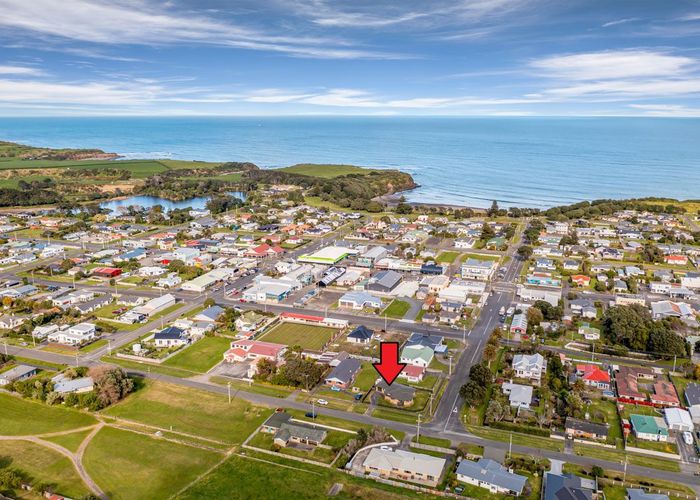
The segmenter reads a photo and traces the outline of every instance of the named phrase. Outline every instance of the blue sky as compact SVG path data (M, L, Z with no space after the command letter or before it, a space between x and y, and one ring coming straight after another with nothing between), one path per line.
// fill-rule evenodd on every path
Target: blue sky
M0 0L0 116L70 115L276 115L331 114L392 115L603 115L700 116L700 1L680 0L421 0L372 1L278 0L232 1L214 0L153 2L145 0Z

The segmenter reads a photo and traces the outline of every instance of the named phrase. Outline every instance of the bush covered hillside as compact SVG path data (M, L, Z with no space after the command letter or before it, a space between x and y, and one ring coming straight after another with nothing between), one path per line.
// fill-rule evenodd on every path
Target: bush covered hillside
M334 166L312 166L317 168L311 169L306 164L303 170L315 175L306 175L295 173L294 167L287 169L261 170L252 170L247 173L248 178L259 183L272 184L291 184L303 187L306 191L306 196L318 196L321 200L334 203L340 206L357 210L367 208L371 200L376 197L408 190L415 188L417 185L411 175L397 170L372 170L368 169L361 172L328 177L328 169L320 168ZM340 166L347 171L349 166ZM316 169L320 172L317 176Z

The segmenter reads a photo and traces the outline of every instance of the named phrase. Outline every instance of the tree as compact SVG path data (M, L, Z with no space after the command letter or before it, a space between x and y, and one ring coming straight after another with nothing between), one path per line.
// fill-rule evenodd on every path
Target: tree
M577 416L583 408L583 401L579 395L573 392L569 392L565 398L566 408L565 410L567 415L573 417Z
M528 324L533 326L537 326L544 320L544 316L542 312L539 308L535 307L530 307L527 312L527 316Z
M517 252L519 256L526 260L531 258L533 254L533 249L531 246L527 245L522 245L518 248Z
M400 203L395 207L395 212L398 214L409 214L413 212L413 207L410 205L406 203Z
M647 350L654 353L682 356L685 356L686 352L685 341L678 335L669 329L662 322L656 322L650 329L648 341Z
M484 360L486 360L489 366L490 366L491 362L495 359L497 355L498 349L494 344L490 343L489 343L485 346L483 354Z
M493 217L497 216L499 212L499 208L498 204L496 200L494 200L491 205L487 212L488 217Z
M122 368L112 368L103 365L90 369L90 375L94 381L95 393L100 404L104 407L117 403L132 391L134 386L133 382Z
M595 465L591 467L591 474L592 476L597 478L602 477L604 477L605 473L603 468L599 466Z
M459 392L461 396L469 406L476 406L482 403L484 398L486 394L486 389L483 385L479 385L476 381L471 380L465 384L461 387Z
M649 312L644 306L637 304L627 306L614 306L607 309L604 315L602 325L602 331L607 338L614 343L624 345L630 349L639 350L645 350L647 347L650 329L653 321Z
M205 308L212 307L216 305L216 301L212 298L208 298L204 301L203 305Z
M491 371L487 366L482 363L474 365L470 368L469 377L470 381L473 381L483 387L487 387L489 385L493 382L493 375Z
M502 403L496 399L491 399L487 407L485 416L488 421L495 422L499 422L503 420L506 416L510 414L510 407Z

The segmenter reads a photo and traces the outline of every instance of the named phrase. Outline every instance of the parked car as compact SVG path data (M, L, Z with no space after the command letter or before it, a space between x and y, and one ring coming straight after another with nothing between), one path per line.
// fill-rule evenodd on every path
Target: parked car
M304 415L308 418L316 419L316 414L311 412L308 412Z
M683 438L684 442L688 445L692 445L693 443L693 437L691 433L687 431L683 432Z
M324 406L328 405L328 401L327 401L324 399L319 399L317 402L318 405Z

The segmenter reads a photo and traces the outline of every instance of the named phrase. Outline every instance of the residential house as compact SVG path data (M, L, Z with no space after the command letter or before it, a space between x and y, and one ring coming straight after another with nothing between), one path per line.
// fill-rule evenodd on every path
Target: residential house
M185 331L181 328L170 326L154 334L153 340L157 348L168 348L185 345L189 343L189 339Z
M539 382L546 371L546 361L542 355L538 353L532 355L522 354L516 354L513 358L512 366L517 378L535 380Z
M581 438L597 440L606 440L609 432L609 426L606 424L595 423L587 420L582 420L570 417L567 417L565 424L565 431L567 435L576 438Z
M457 479L458 481L484 488L495 494L501 494L517 496L521 495L527 483L527 477L514 473L496 461L486 458L480 458L476 463L467 459L461 459L456 470Z
M583 478L572 473L560 474L552 472L545 472L544 479L544 494L541 500L593 500L593 494L597 492L598 487L595 479L589 479Z
M583 381L586 386L595 388L604 391L609 391L611 387L611 381L609 372L600 368L598 365L592 364L576 364L576 376Z
M347 340L352 343L367 344L371 342L373 334L372 330L369 329L363 325L359 325L347 335Z
M369 293L361 291L352 291L341 296L338 302L339 307L349 308L355 310L361 310L367 308L380 309L383 305L382 300L379 298Z
M378 476L384 478L395 479L412 482L434 487L438 484L446 463L445 459L403 450L384 449L375 447L371 449L362 464L363 469L371 476Z
M39 370L38 368L31 366L21 364L1 373L0 374L0 386L4 386L16 381L19 381L27 379L37 374Z
M348 389L361 369L361 363L358 359L352 358L348 358L341 361L339 365L335 367L325 379L325 385L335 388L344 389Z
M274 435L273 439L275 444L282 447L286 447L292 445L301 445L309 447L315 447L321 444L327 438L327 431L323 428L294 420L291 415L285 412L275 412L261 425L260 432Z
M424 367L413 365L406 365L397 378L402 378L412 383L418 383L422 381L426 372L426 368Z
M376 388L377 393L381 394L387 402L399 407L408 407L413 405L415 394L415 389L411 387L394 382L390 386L382 379L377 383Z
M669 437L668 428L663 418L646 415L631 414L630 417L630 421L634 434L637 439L649 441L667 442Z
M508 394L510 406L519 409L530 409L533 393L533 387L525 385L509 382L504 382L501 387L503 394Z

